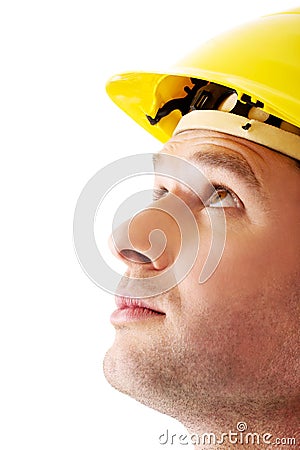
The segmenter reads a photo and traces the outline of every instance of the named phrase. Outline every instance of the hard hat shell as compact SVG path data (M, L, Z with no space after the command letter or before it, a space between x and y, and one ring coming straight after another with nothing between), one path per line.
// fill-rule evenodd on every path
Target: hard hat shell
M176 110L160 120L155 126L151 125L146 116L154 117L158 109L171 99L185 96L184 86L192 87L191 78L197 78L227 86L236 90L240 99L243 93L251 96L252 101L258 101L263 102L265 111L300 128L300 8L292 10L262 17L255 21L243 25L208 41L169 70L159 72L133 72L125 73L112 77L107 84L107 91L112 100L141 126L162 142L166 142L171 136L181 117L180 111Z

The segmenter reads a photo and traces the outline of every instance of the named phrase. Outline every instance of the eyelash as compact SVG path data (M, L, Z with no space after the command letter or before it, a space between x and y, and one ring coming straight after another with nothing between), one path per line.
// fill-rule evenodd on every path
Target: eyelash
M153 190L153 201L158 201L160 199L169 192L166 188L160 187L162 188L157 188Z
M224 185L218 184L212 184L216 192L219 190L227 191L231 196L238 207L242 207L244 206L242 202L239 198L231 189ZM157 188L153 190L153 201L157 201L163 197L169 192L166 188L162 187L161 188Z

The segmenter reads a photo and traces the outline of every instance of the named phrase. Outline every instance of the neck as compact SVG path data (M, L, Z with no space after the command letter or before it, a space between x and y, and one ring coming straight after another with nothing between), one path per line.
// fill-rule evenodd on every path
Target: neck
M168 429L160 438L160 444L192 444L196 450L205 450L212 449L225 450L232 449L237 450L241 449L245 450L279 448L299 448L300 440L300 398L278 401L268 405L259 405L250 401L245 405L222 405L220 401L216 408L202 404L198 411L195 403L193 411L183 408L172 416L180 421L187 429L186 435L179 433L173 433Z
M250 407L233 411L227 408L219 408L215 413L208 416L204 420L199 417L195 420L184 423L189 433L188 439L194 446L195 450L203 450L215 448L219 450L224 450L230 448L236 450L241 449L245 450L256 449L268 449L272 447L278 448L286 446L290 448L298 448L300 441L300 433L299 429L300 417L300 402L298 398L297 401L290 401L288 405L278 405L260 410Z

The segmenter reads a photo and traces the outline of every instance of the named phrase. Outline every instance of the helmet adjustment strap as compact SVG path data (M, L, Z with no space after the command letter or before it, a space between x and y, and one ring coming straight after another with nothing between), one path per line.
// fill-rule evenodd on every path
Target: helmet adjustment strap
M175 110L179 110L183 116L190 111L190 107L194 99L197 95L198 91L200 91L204 86L208 84L207 81L191 78L191 82L195 85L193 87L185 86L184 91L188 94L184 97L172 99L167 102L160 108L158 110L154 118L153 119L150 115L146 115L146 116L151 125L155 125L164 117L165 117Z
M300 129L263 110L265 104L260 101L253 102L250 96L243 93L239 101L237 91L231 88L214 83L199 79L191 78L193 87L185 86L183 90L187 93L185 97L175 98L168 101L158 110L154 118L146 114L146 116L151 125L156 125L160 120L168 115L175 110L179 110L183 116L194 110L217 110L230 113L250 119L250 120L243 125L243 130L249 130L251 127L251 120L262 122L277 128L281 128L295 134L300 135Z

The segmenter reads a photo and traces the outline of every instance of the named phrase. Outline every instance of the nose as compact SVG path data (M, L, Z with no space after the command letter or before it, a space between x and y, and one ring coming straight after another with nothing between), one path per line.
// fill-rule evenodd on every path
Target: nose
M181 240L181 232L177 222L172 215L168 211L164 199L162 199L136 214L133 218L129 219L114 230L110 238L110 248L115 255L129 266L147 264L147 268L154 270L161 271L171 266L175 260L180 250Z

